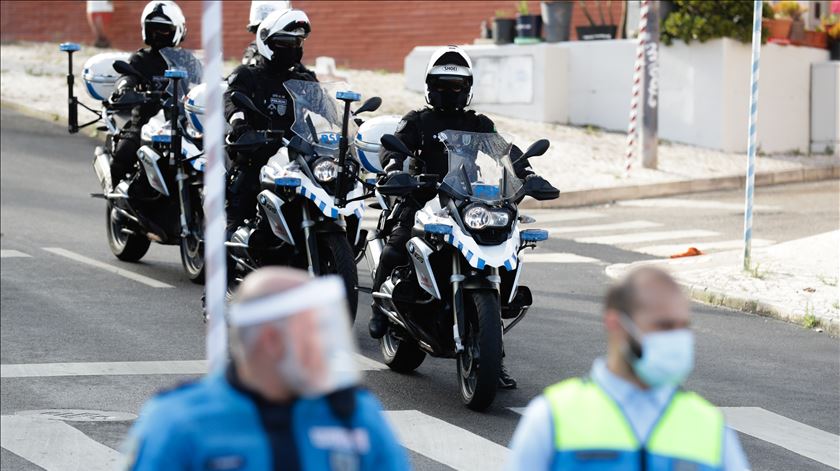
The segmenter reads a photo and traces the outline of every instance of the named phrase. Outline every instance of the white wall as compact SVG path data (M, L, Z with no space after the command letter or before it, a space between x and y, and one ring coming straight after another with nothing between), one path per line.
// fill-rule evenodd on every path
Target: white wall
M593 125L616 131L626 131L630 105L635 48L634 40L572 42L523 46L465 46L476 65L476 86L473 107L479 110L523 119L583 125ZM750 46L730 39L717 39L703 43L685 44L681 42L660 49L660 81L659 136L663 139L732 152L746 152L751 55ZM810 145L810 64L828 61L828 50L770 44L762 47L759 96L758 137L760 151L771 153L795 151L808 152ZM434 48L418 47L405 58L406 87L422 92L426 63ZM533 96L521 89L533 86Z

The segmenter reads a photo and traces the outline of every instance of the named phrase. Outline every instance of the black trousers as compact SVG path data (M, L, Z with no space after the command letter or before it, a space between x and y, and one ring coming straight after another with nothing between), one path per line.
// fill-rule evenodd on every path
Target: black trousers
M226 200L227 231L229 236L247 220L255 218L257 211L257 197L260 191L260 185L259 178L261 165L255 165L244 164L242 165L234 165L229 172Z

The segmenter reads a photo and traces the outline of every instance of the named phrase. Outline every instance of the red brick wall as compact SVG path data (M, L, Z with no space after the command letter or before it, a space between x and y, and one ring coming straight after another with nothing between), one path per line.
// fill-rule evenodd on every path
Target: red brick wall
M481 20L490 20L497 10L506 10L512 14L515 9L515 1L418 1L294 0L293 5L307 13L312 23L313 31L305 46L306 61L313 62L315 57L325 55L334 57L340 66L398 71L402 69L404 57L417 45L469 44L478 36ZM0 40L67 41L91 43L93 36L86 22L84 1L27 1L3 0L0 4ZM131 50L142 47L139 18L146 1L114 1L115 9L108 33L114 47ZM224 5L224 50L228 57L237 57L252 38L246 30L250 1L227 1ZM200 48L201 1L178 1L187 19L187 36L184 47ZM573 26L586 24L586 19L576 3L573 18ZM613 18L619 21L622 1L612 1ZM539 1L528 1L529 11L539 13ZM597 22L597 7L590 5L591 13Z

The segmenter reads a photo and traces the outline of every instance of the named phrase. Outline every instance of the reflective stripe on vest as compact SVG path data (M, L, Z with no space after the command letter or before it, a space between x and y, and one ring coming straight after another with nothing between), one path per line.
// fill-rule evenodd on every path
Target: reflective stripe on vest
M696 394L689 392L677 391L653 430L645 445L641 446L630 424L616 402L596 382L575 378L550 386L544 393L553 415L554 442L556 451L554 469L653 469L682 469L681 465L687 465L686 469L709 470L721 469L724 431L724 420L719 410Z

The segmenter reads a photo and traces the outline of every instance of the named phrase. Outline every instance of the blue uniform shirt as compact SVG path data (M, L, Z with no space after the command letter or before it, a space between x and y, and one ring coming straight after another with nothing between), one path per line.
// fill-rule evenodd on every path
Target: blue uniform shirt
M594 362L590 376L619 406L625 413L637 436L646 437L655 425L673 395L675 388L666 386L644 390L612 373L607 367L606 362L602 357ZM542 394L531 401L515 431L511 444L511 451L506 468L511 471L518 470L550 470L555 451L552 417L548 402ZM735 432L727 427L725 431L723 457L723 469L727 471L739 471L749 469L748 462Z
M380 405L373 395L363 390L351 390L355 404L351 414L344 420L340 419L326 397L296 400L284 411L282 407L266 413L259 410L263 405L253 395L233 386L223 372L216 372L198 381L158 395L148 402L130 431L124 448L132 470L251 470L292 469L315 470L409 470L407 458L383 416ZM266 426L279 429L267 431Z

